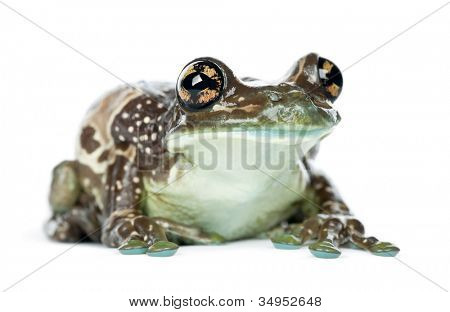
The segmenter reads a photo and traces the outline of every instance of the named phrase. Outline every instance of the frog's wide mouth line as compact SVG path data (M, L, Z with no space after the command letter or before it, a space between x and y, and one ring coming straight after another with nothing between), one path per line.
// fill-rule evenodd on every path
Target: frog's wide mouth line
M303 142L320 140L323 137L331 132L333 128L327 127L291 127L245 127L221 128L202 130L186 130L170 133L166 139L167 145L177 145L175 142L207 140L205 141L224 140L222 139L250 141L266 143L270 144L297 145Z

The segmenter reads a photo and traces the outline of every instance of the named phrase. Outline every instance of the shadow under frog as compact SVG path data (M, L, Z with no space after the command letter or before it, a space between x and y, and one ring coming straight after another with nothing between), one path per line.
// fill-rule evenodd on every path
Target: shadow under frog
M395 256L400 250L392 244L365 235L362 223L355 218L328 179L316 169L313 163L319 144L341 120L333 104L341 92L343 84L342 76L337 66L328 60L312 53L298 60L283 78L273 83L267 83L251 78L238 79L225 64L213 58L198 58L184 67L176 84L139 82L135 85L122 86L103 96L89 110L83 122L77 143L75 160L62 162L54 168L50 196L53 215L47 225L47 233L54 240L72 242L89 239L117 249L123 254L147 254L151 256L172 256L181 244L220 244L228 241L256 237L269 237L277 249L297 249L307 244L312 255L322 258L337 258L341 253L339 247L346 245L365 250L380 256Z

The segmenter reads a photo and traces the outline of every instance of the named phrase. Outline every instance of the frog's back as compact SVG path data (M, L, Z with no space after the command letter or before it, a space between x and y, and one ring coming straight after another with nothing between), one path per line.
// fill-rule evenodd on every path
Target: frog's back
M161 117L169 110L174 98L174 92L173 87L166 83L157 83L139 82L136 87L126 86L119 87L106 94L94 103L87 113L82 123L81 129L76 146L76 159L79 165L79 174L81 184L86 193L95 197L98 205L103 209L107 180L107 170L112 167L119 160L132 164L136 163L139 153L145 154L151 144L160 146L164 134L159 132L158 140L152 140L164 122ZM152 154L160 150L152 145Z
M140 82L137 88L129 86L122 86L108 93L93 104L87 113L83 121L79 138L77 141L76 157L80 164L87 166L96 174L104 174L108 165L114 162L115 156L120 155L124 156L131 160L136 156L136 144L129 144L135 142L138 130L141 125L145 124L147 120L151 120L167 111L171 99L173 99L173 91L168 84L160 84ZM119 117L124 121L120 125L116 122ZM126 127L122 126L126 123Z

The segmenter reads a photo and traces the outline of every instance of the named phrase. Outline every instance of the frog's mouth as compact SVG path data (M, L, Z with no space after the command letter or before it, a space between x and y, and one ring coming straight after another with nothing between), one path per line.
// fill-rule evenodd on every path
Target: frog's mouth
M197 129L186 129L170 133L166 139L167 147L180 147L193 141L204 140L214 140L225 139L234 140L238 139L277 144L297 145L304 141L319 140L323 137L331 132L333 128L327 127L310 127L286 125L287 126L258 126L232 127Z
M306 127L287 125L286 126L278 125L277 126L253 127L236 127L205 129L195 129L178 131L170 134L166 139L166 147L170 153L181 154L194 163L215 163L218 167L222 162L235 164L244 163L259 163L276 160L278 164L281 158L283 162L290 163L294 163L303 156L324 137L332 131L332 128Z

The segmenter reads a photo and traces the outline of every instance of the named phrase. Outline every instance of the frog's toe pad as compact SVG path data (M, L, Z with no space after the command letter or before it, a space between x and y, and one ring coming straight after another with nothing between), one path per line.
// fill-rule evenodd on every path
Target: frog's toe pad
M145 254L148 248L148 246L145 242L138 240L129 240L121 245L118 249L120 253L126 255Z
M323 240L325 241L319 241L310 245L309 248L310 252L316 257L320 258L329 259L338 258L341 254L340 250L336 247L334 246L332 242L328 240Z
M272 238L271 240L275 248L280 249L288 250L299 249L301 246L301 240L295 236L291 234L283 234Z
M370 247L369 251L373 254L378 256L389 257L394 257L399 253L400 249L391 243L387 242L377 242L377 243Z
M174 255L178 249L178 245L174 243L166 241L159 241L155 243L147 250L147 255L155 257L168 257Z

